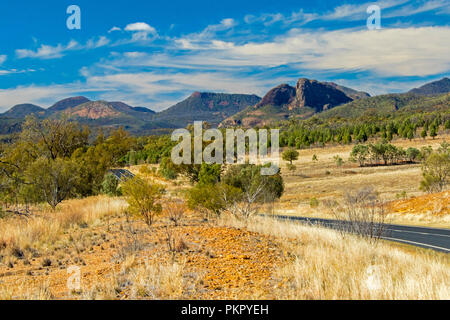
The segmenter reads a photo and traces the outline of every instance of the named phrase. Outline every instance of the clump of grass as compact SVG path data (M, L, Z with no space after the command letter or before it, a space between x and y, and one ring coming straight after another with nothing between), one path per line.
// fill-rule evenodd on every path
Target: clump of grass
M161 264L152 261L148 261L138 264L136 260L135 256L131 256L123 261L120 273L112 273L101 281L96 282L96 284L82 294L81 299L118 299L125 296L130 299L180 299L184 297L185 292L190 284L184 280L184 263Z

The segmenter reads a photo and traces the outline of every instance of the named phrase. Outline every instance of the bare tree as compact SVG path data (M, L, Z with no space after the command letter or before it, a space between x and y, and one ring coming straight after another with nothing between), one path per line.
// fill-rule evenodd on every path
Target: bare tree
M246 188L240 192L236 190L232 187L225 185L221 186L221 197L224 202L225 206L224 205L225 210L237 217L246 219L252 216L257 212L259 207L261 204L260 199L263 195L265 191L266 182L265 180L261 180L250 188Z
M369 239L370 242L374 244L385 234L387 224L386 213L386 205L384 201L379 199L378 195L372 187L365 187L353 192L346 193L342 205L332 207L333 214L339 222L338 229L344 237L348 233L354 234Z

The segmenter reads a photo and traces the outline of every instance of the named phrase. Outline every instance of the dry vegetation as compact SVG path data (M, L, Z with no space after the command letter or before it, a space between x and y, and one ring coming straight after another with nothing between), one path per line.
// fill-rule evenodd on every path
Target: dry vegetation
M170 219L169 210L149 229L144 222L125 216L126 202L119 198L94 197L88 199L65 201L57 212L42 210L31 217L8 217L0 220L0 299L367 299L450 299L450 263L448 255L384 242L375 246L363 239L351 236L343 238L335 231L275 221L269 218L252 218L245 221L226 216L219 220L206 222L194 212L185 212L176 225ZM81 267L81 291L67 290L68 268L74 265ZM173 205L166 199L167 208Z
M64 202L54 211L45 206L34 208L30 216L9 215L0 219L0 299L450 299L450 262L448 254L382 241L377 243L355 236L343 236L337 231L258 217L240 220L224 214L220 220L205 221L200 213L188 211L180 199L187 182L182 180L167 181L157 176L155 169L144 166L130 168L133 172L164 185L168 192L163 200L162 214L151 227L127 213L127 204L124 199L99 196ZM450 227L449 192L426 194L419 192L420 164L361 168L347 161L351 147L336 146L300 151L300 159L295 162L296 172L289 172L283 165L282 169L287 191L275 205L264 208L265 212L334 218L326 204L341 200L346 191L372 185L383 199L389 200L387 220L396 223ZM68 269L71 265L81 267L81 290L68 290ZM405 147L438 146L443 139L416 141L400 141L396 144ZM334 158L338 154L345 162L343 166L337 167Z
M392 223L420 225L446 228L450 227L450 218L447 209L450 201L445 193L429 198L419 189L422 173L420 164L395 165L391 166L361 167L356 164L348 161L352 146L333 146L329 147L301 150L299 159L293 163L297 169L291 173L287 167L287 162L282 161L282 171L286 186L286 190L283 196L275 206L265 209L277 214L333 218L333 214L327 209L326 202L331 201L340 201L346 192L368 186L372 186L379 194L382 199L395 202L391 205L388 218ZM426 146L431 146L436 149L444 141L450 141L450 135L443 135L439 138L433 139L396 140L393 144L404 148L413 147L420 148ZM419 212L411 210L415 200L410 203L410 209L400 210L397 204L405 208L407 202L398 202L398 200L407 200L425 196L426 205L422 205L423 211ZM339 156L344 160L344 164L340 167L335 164L334 156ZM311 199L318 205L311 206ZM315 154L318 160L312 161Z
M276 272L277 284L273 294L280 299L450 299L450 294L450 262L447 255L416 249L405 251L389 243L380 243L376 246L371 245L367 240L352 236L342 238L336 231L275 221L264 218L257 218L245 223L234 220L224 222L235 227L246 227L248 230L277 237L290 257Z

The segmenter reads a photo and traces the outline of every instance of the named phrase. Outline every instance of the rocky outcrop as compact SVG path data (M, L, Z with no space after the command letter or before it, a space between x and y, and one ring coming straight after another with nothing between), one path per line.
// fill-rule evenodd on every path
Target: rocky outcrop
M282 84L270 90L256 106L255 104L255 109L265 105L280 106L291 104L294 100L296 96L296 89L288 84Z
M296 108L311 107L317 112L327 110L338 105L352 101L353 99L347 96L344 92L324 83L315 80L311 80L304 78L298 80L295 91L295 100L288 105L289 110L293 110Z

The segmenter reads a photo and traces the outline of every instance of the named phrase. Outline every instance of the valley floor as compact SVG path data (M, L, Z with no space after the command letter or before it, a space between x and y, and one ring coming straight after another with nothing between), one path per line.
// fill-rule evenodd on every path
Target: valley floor
M378 193L381 199L392 202L390 208L389 222L398 224L419 225L431 227L450 228L450 198L448 192L430 196L421 191L419 187L422 176L420 163L390 166L360 167L356 164L348 161L353 145L347 146L328 146L324 148L315 148L304 150L299 150L300 156L294 163L296 170L292 172L287 169L286 162L282 161L282 172L286 187L285 193L275 207L265 208L265 211L277 214L324 218L334 218L326 205L327 201L341 201L346 192L369 186L373 187ZM450 141L450 135L446 134L434 139L395 140L393 144L402 148L414 147L419 149L425 146L431 146L436 150L443 141ZM333 156L339 156L344 160L344 164L339 168L335 163ZM318 206L311 206L311 199L317 200ZM317 161L312 161L313 155L317 157Z

